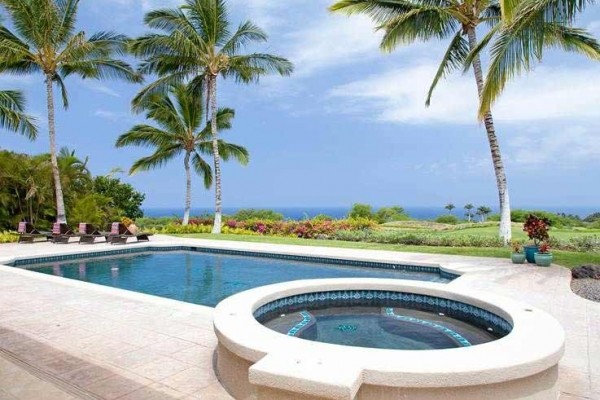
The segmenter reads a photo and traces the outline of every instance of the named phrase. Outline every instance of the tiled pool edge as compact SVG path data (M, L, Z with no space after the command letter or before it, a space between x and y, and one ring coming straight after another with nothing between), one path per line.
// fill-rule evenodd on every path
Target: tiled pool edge
M63 261L83 259L150 252L171 251L185 251L214 254L223 254L239 256L246 256L318 263L333 265L346 265L365 268L375 268L414 272L421 272L437 274L442 278L451 281L460 277L462 275L445 270L440 266L422 265L354 259L338 257L332 257L312 256L271 252L264 252L217 248L201 246L179 245L170 246L145 244L144 247L140 246L116 249L110 249L99 251L82 252L59 254L43 257L19 257L4 264L13 267L35 264L42 264Z

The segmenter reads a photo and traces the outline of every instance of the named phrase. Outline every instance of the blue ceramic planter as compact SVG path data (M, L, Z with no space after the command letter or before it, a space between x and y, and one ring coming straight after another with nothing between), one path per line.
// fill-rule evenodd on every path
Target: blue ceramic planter
M535 260L537 265L543 267L549 267L552 263L553 257L551 253L535 253Z
M534 264L536 262L535 259L535 253L537 253L539 249L537 245L527 245L529 246L524 246L524 249L527 262L530 263Z

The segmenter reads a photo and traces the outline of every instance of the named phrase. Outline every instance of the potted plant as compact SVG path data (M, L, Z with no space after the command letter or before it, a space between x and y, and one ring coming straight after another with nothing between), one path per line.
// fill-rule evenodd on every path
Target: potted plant
M513 251L511 255L512 262L515 264L522 264L526 261L526 257L523 251L523 247L520 241L513 241L512 243L512 247Z
M552 263L553 257L550 251L550 247L548 243L544 242L539 245L538 252L535 253L535 261L538 266L549 267Z
M545 218L540 218L532 214L530 214L526 220L523 229L527 234L529 238L533 241L533 244L525 246L524 247L526 258L529 263L535 263L535 253L538 252L539 246L540 243L549 240L549 231L551 223L549 219Z

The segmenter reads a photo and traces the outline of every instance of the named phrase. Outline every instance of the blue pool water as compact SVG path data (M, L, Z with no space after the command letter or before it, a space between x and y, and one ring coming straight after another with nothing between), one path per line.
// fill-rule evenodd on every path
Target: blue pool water
M501 336L465 321L438 312L426 311L405 307L352 307L336 307L312 309L305 309L300 312L285 313L261 322L269 328L286 335L319 342L349 346L386 349L415 350L427 350L466 347L486 343L497 339Z
M171 252L154 252L81 260L58 261L50 264L19 265L20 268L25 268L39 272L168 298L208 306L214 306L225 298L239 292L264 285L302 279L339 278L355 278L359 277L403 279L442 282L450 281L434 272L418 272L354 266L339 264L329 264L260 257L180 251Z

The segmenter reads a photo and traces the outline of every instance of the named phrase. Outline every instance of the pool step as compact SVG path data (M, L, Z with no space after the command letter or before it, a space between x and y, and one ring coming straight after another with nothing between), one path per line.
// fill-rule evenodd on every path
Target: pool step
M249 377L250 383L258 387L258 398L284 398L282 391L295 393L308 399L312 398L338 400L350 400L354 399L362 383L362 369L355 366L357 364L349 360L336 359L335 363L331 363L331 358L326 361L314 356L304 355L295 355L287 353L281 355L269 354L252 366L249 370Z

